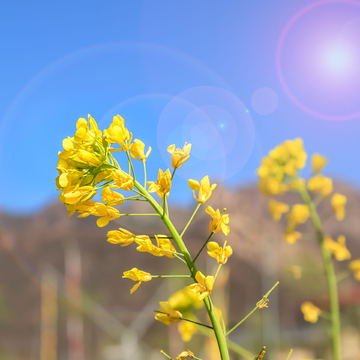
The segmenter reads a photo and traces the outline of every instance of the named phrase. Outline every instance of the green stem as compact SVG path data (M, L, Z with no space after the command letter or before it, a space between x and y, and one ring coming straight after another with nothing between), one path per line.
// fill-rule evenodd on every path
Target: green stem
M175 174L177 168L175 167L172 174L171 179L172 180Z
M284 360L288 360L290 357L293 351L293 349L291 349L286 359Z
M146 166L146 159L141 160L143 161L144 175L144 188L146 191L146 187L147 181L146 183L147 179Z
M179 259L181 261L187 265L187 262L183 259L179 257L179 256L175 254L175 257ZM183 254L182 256L184 256Z
M140 195L136 195L138 196L134 196L126 198L122 198L118 200L107 203L104 205L111 205L115 203L120 202L127 200L135 200L139 198L140 197L142 196Z
M136 180L134 168L129 154L129 151L126 151L127 156L128 160L129 163L132 171L133 177L133 181L135 182Z
M217 276L222 265L221 263L220 263L217 269L216 273L214 277L214 282L216 280Z
M185 261L190 271L192 277L196 282L195 276L197 272L196 266L192 260L191 256L186 247L181 237L172 223L166 214L162 215L162 208L156 201L138 182L134 180L134 184L140 192L145 197L162 219L169 232L180 251L184 256ZM209 316L211 322L213 326L213 328L218 345L221 359L224 360L230 360L226 342L226 339L222 331L221 326L216 314L215 309L213 305L209 296L203 300Z
M338 282L344 279L350 275L351 274L350 271L346 270L345 270L341 272L337 275L336 279L337 281Z
M202 247L199 251L197 255L195 257L193 261L195 264L195 262L202 251L210 239L214 233L212 232L211 232L205 243L204 243Z
M151 275L152 278L189 278L192 276L190 275Z
M313 203L305 187L301 186L298 190L304 202L308 207L311 219L316 232L317 238L321 249L327 277L330 301L331 315L331 322L332 326L331 329L333 349L333 360L341 360L341 340L340 317L337 289L337 281L331 257L331 254L325 246L324 240L324 236L320 219Z
M192 320L181 317L180 318L180 319L185 321L193 323L197 325L205 327L213 330L213 327L197 322Z
M264 304L267 299L269 295L275 288L279 283L278 281L266 294L256 305L254 309L247 315L237 324L230 330L224 335L227 336L240 325L262 305Z
M173 360L171 357L162 350L160 352L168 358L168 359Z
M182 237L190 224L199 208L201 205L201 203L199 203L192 215L187 224L183 230L180 236Z

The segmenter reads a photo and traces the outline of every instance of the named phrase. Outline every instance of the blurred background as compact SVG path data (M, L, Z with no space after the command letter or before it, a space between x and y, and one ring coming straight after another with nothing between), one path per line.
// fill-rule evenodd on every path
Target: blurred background
M219 235L215 240L221 243L226 239L234 250L218 284L218 300L231 325L243 318L279 279L280 284L270 296L269 309L259 310L229 337L248 351L242 356L233 351L232 359L252 358L266 345L268 359L285 359L290 348L295 348L291 360L331 359L326 319L321 319L315 324L306 323L300 310L301 302L309 300L326 311L329 305L320 252L315 241L302 241L290 246L281 238L286 222L274 223L267 212L267 200L258 192L256 172L262 158L277 144L287 139L302 138L308 153L319 152L330 159L324 175L333 177L336 191L348 196L347 216L341 223L331 219L324 224L325 231L335 237L344 233L353 259L359 258L360 208L359 180L360 88L360 2L351 0L294 1L157 1L58 2L0 2L0 34L2 49L0 61L0 167L0 360L85 360L159 359L159 348L176 355L188 347L203 359L217 359L211 343L200 332L184 345L176 325L168 327L154 321L153 309L189 282L156 280L143 284L131 297L129 280L121 279L122 273L133 267L159 274L185 271L171 259L158 258L106 243L106 231L123 227L137 234L154 234L165 231L157 221L122 218L114 221L104 229L97 228L95 218L68 218L66 208L58 201L55 183L57 155L62 148L62 139L74 134L77 119L92 114L101 129L107 128L116 114L123 116L130 131L152 149L148 163L148 180L155 180L158 170L171 166L171 157L166 150L172 143L181 148L185 141L192 143L191 159L177 171L170 198L170 212L180 230L186 224L196 204L187 185L188 178L199 180L206 175L219 185L208 204L216 208L226 207L230 216L230 236ZM360 285L350 276L339 282L343 337L343 359L358 359L360 354ZM196 253L207 237L209 219L202 208L187 232L186 242L191 252ZM198 262L204 270L211 272L215 263L204 253ZM311 269L298 280L290 270L293 264ZM326 200L318 206L320 214L327 214L331 204ZM290 193L283 200L291 204L300 200ZM347 264L336 262L336 271L346 270ZM131 205L125 211L141 212ZM303 176L310 175L310 169L306 166Z

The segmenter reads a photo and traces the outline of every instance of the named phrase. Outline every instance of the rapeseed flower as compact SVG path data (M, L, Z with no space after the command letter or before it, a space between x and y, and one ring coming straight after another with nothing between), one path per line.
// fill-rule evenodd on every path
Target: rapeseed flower
M214 209L210 206L209 205L205 211L213 218L210 220L209 227L209 231L214 233L218 233L221 229L226 236L228 235L230 230L228 225L227 227L227 225L229 222L229 215L224 213L227 209L225 207L223 214L220 214L220 212L218 208L215 212Z
M111 123L110 127L106 130L104 130L104 137L105 139L109 144L116 143L120 145L122 150L127 151L128 151L131 143L132 137L132 133L129 133L128 129L126 128L125 127L125 120L119 115L117 115L113 117L112 125Z
M169 304L174 308L178 309L179 311L186 312L192 309L192 308L196 308L197 309L202 307L203 306L203 302L197 298L199 297L187 288L189 287L185 287L172 295L168 300Z
M119 228L119 230L113 230L108 232L107 235L108 238L107 241L114 244L119 244L123 247L127 246L131 244L136 241L140 242L150 238L149 237L145 235L137 235L137 236L127 230L123 228Z
M303 204L295 204L290 211L287 216L290 224L294 224L296 225L301 224L306 222L310 215L309 210L307 205Z
M149 155L151 151L151 147L150 146L146 154L144 153L145 149L145 145L141 140L135 139L133 143L131 144L129 148L131 157L135 159L136 160L146 160Z
M147 183L149 187L148 191L151 193L156 192L159 197L162 198L165 196L168 198L172 183L171 180L171 174L169 169L168 169L164 172L160 169L159 169L157 182L150 182L152 181L147 182Z
M288 244L293 244L298 240L301 238L301 233L297 231L291 230L289 230L285 232L283 236L284 236L284 238Z
M186 357L195 358L194 352L193 354L190 350L186 350L188 351L184 351L180 354L178 356L176 359L179 360L185 360Z
M187 144L186 141L183 149L178 149L180 148L175 149L175 144L171 145L167 148L167 150L171 155L172 153L172 167L177 169L181 167L181 165L185 162L190 158L191 144Z
M195 278L197 282L197 283L188 286L189 290L198 295L198 299L201 300L210 295L213 288L214 282L214 277L212 276L207 276L205 277L199 270L196 274Z
M64 189L62 193L59 196L59 200L65 204L74 205L80 202L85 201L90 199L96 195L96 189L92 186L76 186L72 185Z
M209 199L211 195L213 190L216 188L217 184L210 185L209 177L205 176L201 181L201 183L195 180L190 179L188 182L189 187L193 190L193 195L196 200L197 201L202 204L203 204ZM195 191L198 191L198 197L195 196Z
M181 321L182 314L178 311L173 309L168 302L164 301L163 302L159 302L160 306L160 310L158 311L159 313L155 315L155 319L165 324L166 325L171 325L172 323L176 323Z
M231 247L232 246L226 246L226 242L225 241L224 247L220 247L217 242L209 242L207 246L208 250L208 255L216 259L219 265L220 264L225 264L230 256L232 255L233 251Z
M192 323L187 321L182 321L178 326L179 334L180 332L183 341L186 342L190 341L192 339L193 333L194 335L197 331L195 324Z
M123 278L128 278L134 281L140 281L132 287L130 291L130 294L134 293L138 288L141 284L142 282L146 282L151 280L152 279L151 274L148 273L137 269L138 268L134 268L130 270L123 273Z
M116 185L111 185L112 188L117 189L121 189L127 191L132 190L134 185L133 182L133 178L127 173L120 169L118 169L112 172L112 179L114 180L115 184Z
M124 203L124 197L122 194L112 191L108 185L107 187L103 188L102 192L101 193L101 200L106 204L111 203L111 205L116 206L120 205Z
M305 321L316 323L318 319L318 317L321 313L322 311L312 303L307 301L308 302L304 302L301 306L301 311L303 312Z
M353 273L354 276L356 280L360 281L360 261L359 259L357 260L351 261L349 265L350 268Z
M287 204L280 202L274 201L276 200L271 199L268 204L268 209L272 217L275 221L279 221L281 217L282 214L287 212L289 211L289 207Z
M319 193L324 197L326 197L330 195L333 189L332 180L333 179L324 176L320 174L319 174L312 177L308 180L307 186L308 190L313 191L311 192Z
M346 247L346 239L344 235L340 235L337 239L337 242L333 241L331 237L325 237L324 242L325 247L333 254L335 255L336 260L341 261L346 260L351 258L351 254L347 248Z
M334 212L338 221L343 220L345 216L345 205L347 201L347 200L346 196L336 193L332 195L331 202L332 209Z
M320 154L316 153L312 155L311 162L312 168L312 172L316 174L317 173L321 172L323 168L327 165L328 161L328 159Z

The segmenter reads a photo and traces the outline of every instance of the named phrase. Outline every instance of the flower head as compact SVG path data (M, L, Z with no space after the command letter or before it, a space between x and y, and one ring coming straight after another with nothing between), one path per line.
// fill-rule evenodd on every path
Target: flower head
M337 237L337 242L333 241L331 237L325 237L324 242L325 247L333 254L335 255L336 260L341 261L346 260L351 258L351 255L349 251L346 247L346 240L345 236L341 235Z
M186 350L188 351L184 351L180 354L178 356L176 359L179 360L185 360L186 357L195 358L194 352L193 354L190 350Z
M113 230L108 232L107 235L108 238L107 241L113 244L119 244L123 247L127 246L131 244L136 241L144 241L145 239L149 239L149 237L145 235L137 235L137 236L125 229L121 228L118 229L120 230Z
M284 238L288 244L293 244L298 240L301 238L301 233L297 231L289 230L284 233Z
M310 215L309 210L307 205L303 204L294 204L290 212L288 213L288 217L289 223L295 224L296 225L300 224L305 223L308 218Z
M120 169L118 169L112 172L112 178L114 181L116 185L111 185L112 188L117 189L121 189L127 191L132 190L133 186L134 186L133 182L133 178L127 173Z
M159 302L160 306L160 311L159 309L158 314L155 315L155 319L165 324L166 325L171 325L172 323L176 323L181 321L182 314L178 311L173 309L168 302L162 301L164 302Z
M328 159L320 154L316 153L312 155L311 162L312 168L312 172L316 174L317 173L321 172L323 168L327 165L328 161Z
M210 295L213 288L214 282L214 277L212 276L207 276L205 277L199 270L196 274L195 278L197 282L197 283L188 286L189 290L198 295L198 300L202 300L209 295Z
M133 143L130 145L130 149L129 147L131 157L137 160L146 160L149 155L151 151L151 147L150 146L146 154L144 153L145 149L145 145L141 140L135 139Z
M125 200L121 200L125 197L122 194L112 191L109 186L106 187L104 187L101 193L101 199L105 204L110 203L111 203L111 205L117 206L123 204Z
M334 212L338 221L343 220L345 216L345 205L347 201L347 200L346 196L336 193L332 195L331 202L332 209Z
M224 211L221 215L219 210L218 208L215 212L214 209L210 206L209 205L205 211L213 218L210 220L209 227L209 231L214 233L218 233L221 229L226 236L229 234L229 226L226 225L229 223L229 215L223 213L227 210L224 207Z
M201 183L192 179L188 180L188 183L189 187L193 190L193 194L194 198L200 203L203 204L209 199L211 195L213 190L216 188L217 184L210 185L209 177L205 176L201 181ZM198 197L195 196L195 191L198 191Z
M351 261L349 265L350 268L353 273L354 276L356 280L360 281L360 261L359 259L357 260Z
M209 242L207 246L208 250L208 255L216 259L219 265L220 264L225 264L230 256L232 255L233 251L231 247L230 246L226 246L226 242L224 243L224 247L220 247L216 242Z
M104 137L109 144L116 143L120 145L122 149L123 150L128 151L132 138L132 133L129 133L128 129L126 128L125 127L125 120L119 115L117 115L113 117L113 121L110 126L108 130L104 130Z
M308 302L304 302L301 306L301 311L302 311L304 315L304 319L309 322L316 323L318 319L318 317L321 313L321 310L312 303L307 301Z
M307 183L308 190L313 191L311 192L319 193L324 197L326 197L330 195L333 189L332 181L333 180L320 174L312 177L308 180L308 185Z
M159 169L157 182L148 182L149 189L147 190L151 193L152 192L156 192L159 197L162 198L165 196L168 198L172 183L171 180L171 174L169 169L168 169L164 172L160 169Z
M138 283L134 285L130 291L130 295L131 294L137 290L137 289L141 284L141 282L146 282L151 280L152 279L151 274L148 273L137 269L138 268L134 268L130 270L123 273L123 278L128 278L134 281L139 281Z
M180 148L175 149L175 144L169 146L167 150L171 155L172 153L172 167L177 169L181 167L181 165L185 162L190 158L191 144L187 144L186 141L183 149L178 149Z
M271 215L275 221L279 221L281 217L282 214L288 212L289 208L289 207L287 204L275 201L276 200L271 199L268 204L268 209Z

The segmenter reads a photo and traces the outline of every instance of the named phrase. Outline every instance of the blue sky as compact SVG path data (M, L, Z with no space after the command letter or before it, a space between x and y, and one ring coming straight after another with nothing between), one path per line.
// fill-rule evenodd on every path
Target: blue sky
M90 113L103 129L108 127L114 114L123 115L130 132L154 149L148 161L149 180L154 179L159 167L166 169L171 162L165 148L173 142L180 148L185 141L193 143L192 158L178 172L178 178L171 195L174 202L187 205L193 198L186 184L188 178L200 179L207 174L213 179L233 187L256 182L255 173L261 159L275 145L287 139L303 137L308 153L319 152L330 158L326 174L359 186L360 112L359 86L360 82L360 2L348 0L336 1L261 0L257 1L157 1L58 2L0 2L0 33L2 48L0 63L0 164L3 175L0 179L0 209L17 213L26 213L40 209L56 198L55 184L57 155L63 138L74 135L76 120Z

